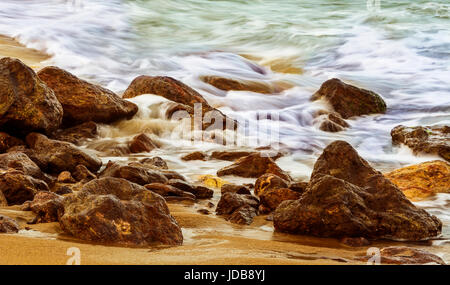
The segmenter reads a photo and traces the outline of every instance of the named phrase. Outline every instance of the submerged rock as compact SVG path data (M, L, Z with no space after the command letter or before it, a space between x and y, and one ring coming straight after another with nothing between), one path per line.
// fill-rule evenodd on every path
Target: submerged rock
M113 162L109 161L106 167L99 175L100 178L109 177L122 178L129 181L140 185L144 185L152 183L167 183L168 179L159 171L146 167L137 163L127 165L123 165L117 162Z
M13 219L9 217L2 215L0 215L0 233L16 233L18 232L20 228L17 222Z
M252 81L246 80L240 80L215 76L203 76L199 79L221 90L228 91L234 90L235 91L249 91L257 93L267 94L271 94L278 93L285 90L279 86L270 84L265 82Z
M51 138L57 140L69 142L78 145L85 139L95 138L97 135L97 123L90 121L83 123L70 128L57 130L52 136Z
M286 180L291 180L290 176L280 168L278 166L273 160L272 158L263 155L259 153L255 153L245 157L240 158L233 164L229 166L223 168L216 172L218 176L233 175L244 177L257 178L264 174L269 173L274 174Z
M328 132L338 132L343 130L349 127L349 125L339 114L335 113L328 113L323 115L322 115L317 119L321 120L321 122L319 128L320 130Z
M51 173L59 173L63 171L68 171L73 172L78 165L84 165L90 170L96 172L101 167L102 163L100 159L94 154L89 154L84 150L68 142L53 140L49 139L44 135L36 133L31 133L26 137L26 141L33 153L31 157L41 168Z
M52 88L64 111L64 124L71 125L91 121L103 123L107 123L121 119L130 118L138 111L138 107L134 104L121 98L111 91L107 89L80 79L68 72L59 68L51 66L45 68L38 72L39 78Z
M345 83L338 79L334 78L323 83L320 88L311 98L312 101L321 99L325 99L330 103L334 110L338 113L345 119L356 116L379 113L386 113L386 104L380 96L374 92L356 87Z
M66 232L78 238L85 240L110 244L146 246L155 244L176 245L181 245L183 241L181 229L170 213L163 197L141 186L122 179L109 177L93 180L86 184L81 191L67 196L64 200L64 214L60 219L60 226Z
M440 220L413 205L397 187L379 172L375 170L347 143L343 141L336 141L327 146L315 164L309 185L307 189L297 201L286 201L280 204L274 213L274 228L280 231L301 234L306 234L323 237L364 237L370 239L419 240L427 239L439 235L443 226Z
M149 152L154 149L158 148L152 140L146 134L142 133L134 137L129 144L129 148L132 153Z
M60 126L63 116L63 109L52 90L42 81L38 77L34 71L19 60L6 57L0 60L0 127L5 130L11 131L15 133L24 134L33 131L41 131L48 134L54 131Z
M240 158L251 155L251 154L255 154L257 152L245 151L215 151L211 153L211 158L220 160L233 161L234 161Z
M415 200L419 200L438 193L450 193L450 164L443 161L432 161L401 168L385 174L385 177L395 184L409 199Z
M415 154L421 153L436 154L448 161L450 161L450 126L435 126L431 127L427 126L407 127L399 125L395 127L391 132L392 140L394 144L404 144L411 148Z

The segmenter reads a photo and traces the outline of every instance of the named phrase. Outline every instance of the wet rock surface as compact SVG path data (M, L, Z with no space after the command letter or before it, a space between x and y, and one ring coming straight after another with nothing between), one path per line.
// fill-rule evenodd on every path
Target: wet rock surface
M196 151L183 156L181 159L185 161L197 160L201 160L204 161L208 159L208 155L203 152L199 151Z
M426 126L408 127L399 125L395 127L391 132L392 140L394 144L404 144L413 150L415 154L423 153L428 154L435 154L440 156L450 162L450 126L436 126L432 127Z
M266 173L271 173L276 175L282 178L287 180L291 180L290 176L284 171L274 162L272 158L263 155L259 153L255 153L245 157L240 158L233 164L229 166L223 168L217 171L217 176L234 175L244 177L250 177L257 178Z
M307 189L297 201L286 201L280 204L274 213L274 226L276 230L287 232L325 237L363 237L371 239L420 240L434 237L441 233L442 225L440 220L413 205L395 185L374 169L363 159L357 153L349 144L343 141L336 141L327 146L315 164L309 185Z
M0 60L0 128L20 134L25 134L32 131L41 131L48 134L54 131L60 126L63 116L63 108L52 90L41 80L38 77L34 71L19 60L6 57Z
M287 188L274 188L276 189L272 189L264 191L261 195L259 195L260 200L263 211L261 212L270 212L275 210L283 201L292 200L296 200L300 198L301 194L301 193L292 190Z
M257 152L245 151L215 151L211 153L211 158L214 159L230 161L234 161L240 158L251 155L251 154L255 154Z
M154 149L159 147L151 140L151 138L145 134L139 134L133 138L129 144L129 148L132 153L149 152Z
M123 178L129 181L140 185L144 185L152 183L167 183L168 179L160 172L156 170L146 167L138 163L134 163L126 165L116 162L112 162L110 161L105 168L99 175L100 178L107 177Z
M428 197L437 193L450 193L450 164L443 161L432 161L401 168L385 174L385 177L395 184L409 199L418 200Z
M138 111L138 107L134 104L123 99L111 91L98 85L92 84L86 81L80 79L68 72L57 67L50 67L45 68L38 72L39 78L47 84L54 92L64 111L64 124L69 125L91 121L103 123L107 123L121 119L130 118Z
M82 190L77 193L67 196L64 200L64 214L60 219L61 228L68 233L78 238L85 240L110 244L145 246L157 244L178 245L182 244L183 238L180 227L171 215L163 197L141 186L122 179L109 177L93 180L85 185Z
M382 113L386 113L386 104L380 96L374 92L356 87L345 83L338 79L334 78L323 83L320 88L311 98L312 101L323 99L328 101L336 112L340 114L342 118L347 119L351 117L371 114Z
M201 80L221 90L228 91L249 91L257 93L265 94L269 94L278 93L284 90L279 86L269 84L269 83L258 81L240 80L215 76L202 76Z

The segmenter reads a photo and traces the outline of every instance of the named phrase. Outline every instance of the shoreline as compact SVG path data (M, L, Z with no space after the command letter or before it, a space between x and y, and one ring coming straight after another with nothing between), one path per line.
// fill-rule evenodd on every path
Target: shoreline
M33 49L28 48L17 41L13 38L4 35L0 35L0 58L5 57L13 57L18 58L26 64L31 67L35 70L37 70L43 67L43 62L51 58L51 56L40 51Z

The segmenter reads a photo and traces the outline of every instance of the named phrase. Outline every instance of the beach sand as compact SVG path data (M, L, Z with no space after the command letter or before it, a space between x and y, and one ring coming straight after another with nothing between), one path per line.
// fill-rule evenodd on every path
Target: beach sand
M42 62L50 58L50 56L46 54L36 50L28 48L9 37L4 36L0 35L0 58L5 57L13 57L18 58L26 64L36 70L41 68L43 66Z

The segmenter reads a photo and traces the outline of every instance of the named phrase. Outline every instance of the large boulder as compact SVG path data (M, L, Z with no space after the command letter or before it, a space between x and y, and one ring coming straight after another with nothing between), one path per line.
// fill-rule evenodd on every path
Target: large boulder
M450 126L424 126L408 127L400 125L391 130L391 136L394 144L404 144L413 150L415 154L421 153L436 154L448 161L450 161Z
M364 237L369 239L420 240L431 238L440 234L442 227L441 221L424 210L414 206L396 186L368 164L349 144L343 141L336 141L327 146L315 164L309 185L307 189L297 201L286 201L280 204L274 213L274 226L276 230L293 233L313 235L323 237Z
M100 159L95 154L91 154L80 148L68 142L66 142L49 139L44 135L36 133L31 133L26 137L26 141L32 152L30 154L31 158L43 169L51 173L59 173L66 170L72 172L79 165L84 165L91 171L96 172L101 167L102 163Z
M9 217L2 215L0 215L0 233L16 233L18 232L20 228L16 220L13 219Z
M52 90L42 81L38 77L34 71L19 60L5 57L0 60L0 128L16 133L23 134L33 131L41 131L47 133L51 133L59 127L62 121L63 113L63 109Z
M140 185L144 185L152 183L167 183L168 179L159 171L136 163L125 165L117 162L113 162L109 161L106 167L99 175L100 178L107 177L111 177L122 178L132 182Z
M67 196L64 200L64 214L59 220L61 228L66 232L78 238L85 240L110 244L146 246L155 244L178 245L182 244L183 238L181 230L176 221L171 215L163 197L141 186L122 179L109 177L93 180L86 184L81 191Z
M450 164L443 161L431 161L402 168L393 171L385 174L385 177L395 184L409 199L415 200L419 200L438 193L450 193Z
M286 180L291 180L291 177L278 166L271 157L265 156L259 153L255 153L248 156L243 157L239 159L233 164L225 167L217 171L217 175L219 176L234 175L242 177L257 178L264 174L269 173L274 174Z
M52 88L64 111L64 124L68 125L72 125L90 121L106 123L125 118L131 118L138 111L138 107L134 103L124 100L114 93L107 89L80 79L68 72L57 67L50 66L45 68L38 72L39 78Z
M386 113L386 104L380 96L374 92L356 87L345 83L338 79L334 78L323 83L320 88L311 98L312 101L323 99L327 100L336 112L340 114L345 119L356 116L379 113Z

